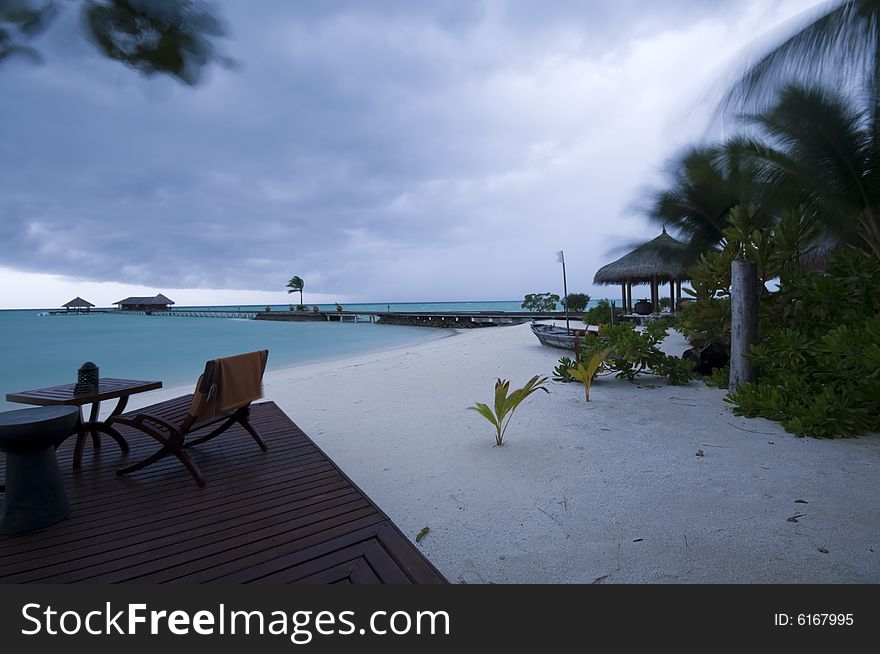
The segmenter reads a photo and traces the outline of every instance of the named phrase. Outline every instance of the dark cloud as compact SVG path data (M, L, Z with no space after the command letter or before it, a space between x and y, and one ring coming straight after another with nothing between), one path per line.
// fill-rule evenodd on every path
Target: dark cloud
M617 155L598 163L592 153L627 127L615 123L623 106L637 118L642 90L627 91L623 60L639 61L641 43L712 18L723 22L749 2L603 2L514 0L509 2L227 2L217 6L231 36L222 45L239 63L235 70L209 69L202 84L190 89L165 78L146 78L103 58L78 36L77 19L69 10L35 44L47 62L40 67L7 64L1 69L0 154L0 265L16 269L164 287L277 288L294 272L305 278L311 291L399 299L515 295L543 263L523 264L518 274L509 274L504 261L534 259L557 243L595 234L632 198L602 196L615 186L621 195L645 180L600 182ZM646 161L661 161L666 145L649 143ZM678 102L678 86L657 102ZM532 230L557 232L557 238L536 237ZM594 228L579 212L596 214ZM633 154L620 152L621 165Z

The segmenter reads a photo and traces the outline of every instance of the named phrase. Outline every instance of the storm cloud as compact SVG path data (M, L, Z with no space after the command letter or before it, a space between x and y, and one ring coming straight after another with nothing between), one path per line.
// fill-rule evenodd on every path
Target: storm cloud
M804 0L769 4L754 0L604 3L579 1L291 2L274 1L216 3L229 35L218 43L235 61L233 68L212 67L194 88L160 77L147 78L99 55L81 36L75 12L68 8L35 43L45 64L5 62L0 69L0 266L13 270L161 288L280 289L293 273L305 278L309 291L366 300L505 299L560 286L554 251L566 249L571 290L592 290L592 275L619 244L653 236L654 229L632 210L640 189L655 182L663 161L680 147L705 135L716 83L750 39L814 3Z

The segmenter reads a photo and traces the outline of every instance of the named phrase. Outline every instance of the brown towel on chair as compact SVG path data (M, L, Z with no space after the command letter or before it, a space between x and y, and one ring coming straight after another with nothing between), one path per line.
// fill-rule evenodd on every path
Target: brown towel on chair
M262 379L268 353L267 349L213 360L206 367L206 373L201 376L196 386L190 411L190 415L200 419L205 419L228 414L262 397Z
M218 384L218 389L216 397L216 411L221 414L229 413L262 397L262 380L265 363L264 354L266 350L254 352L222 358L215 360L219 374L215 380Z

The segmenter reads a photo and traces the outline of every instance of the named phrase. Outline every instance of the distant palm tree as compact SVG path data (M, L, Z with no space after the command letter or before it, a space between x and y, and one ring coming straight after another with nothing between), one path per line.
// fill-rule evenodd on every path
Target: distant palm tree
M763 111L773 104L784 87L791 84L820 85L837 89L844 83L864 93L863 98L868 105L876 104L880 93L880 0L834 0L806 11L792 21L793 28L784 40L767 51L748 67L726 95L724 106L738 110Z
M759 178L791 207L803 205L807 213L826 229L826 233L837 241L859 244L880 258L880 105L861 108L846 95L820 88L791 85L780 91L778 103L768 111L750 117L750 121L759 129L760 139L743 146L750 151Z
M300 306L303 306L303 293L304 283L302 279L298 276L293 276L286 285L288 289L288 293L299 292L300 294Z

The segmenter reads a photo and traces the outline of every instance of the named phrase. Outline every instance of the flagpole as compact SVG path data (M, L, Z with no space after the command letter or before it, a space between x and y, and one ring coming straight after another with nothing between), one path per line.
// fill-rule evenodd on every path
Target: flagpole
M566 322L566 330L570 335L569 316L568 306L567 289L567 280L566 273L564 256L564 252L560 250L559 256L563 269L564 297L565 318Z

